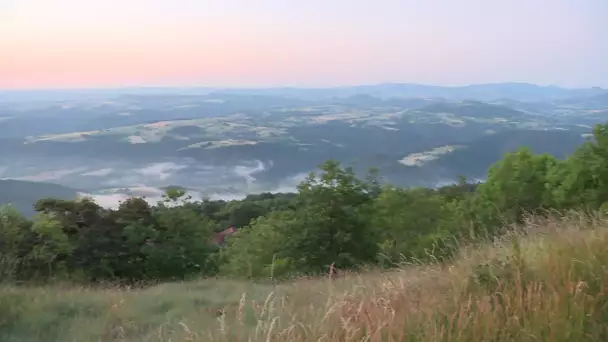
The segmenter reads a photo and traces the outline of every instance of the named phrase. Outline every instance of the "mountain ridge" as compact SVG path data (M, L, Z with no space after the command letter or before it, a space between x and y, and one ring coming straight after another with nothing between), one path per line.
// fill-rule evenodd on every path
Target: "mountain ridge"
M438 85L419 83L395 82L384 82L384 83L318 87L295 87L291 86L261 87L206 87L202 86L184 87L177 86L147 87L86 88L62 89L0 89L0 103L7 101L26 100L55 101L63 99L74 99L85 96L104 97L114 97L122 95L143 94L155 95L168 94L182 94L201 95L213 93L236 94L272 94L282 96L290 96L327 99L334 96L343 97L357 95L361 93L385 97L432 97L443 95L438 97L469 99L476 98L483 100L495 100L505 96L505 92L510 94L508 98L531 101L536 100L552 100L571 97L597 95L608 90L598 87L564 87L553 85L541 85L523 82L502 82L480 83L464 85Z

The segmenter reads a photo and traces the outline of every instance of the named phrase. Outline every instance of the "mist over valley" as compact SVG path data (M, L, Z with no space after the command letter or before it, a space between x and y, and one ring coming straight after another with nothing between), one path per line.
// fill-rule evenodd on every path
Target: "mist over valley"
M159 201L167 187L176 186L186 189L192 200L215 199L230 200L264 192L295 192L299 182L324 161L334 158L363 176L370 168L378 168L383 181L397 185L435 187L453 183L461 176L483 181L488 167L509 152L525 145L535 152L564 157L587 139L594 125L608 119L607 91L600 88L570 89L511 83L454 87L396 84L317 89L280 88L272 89L216 89L129 88L112 90L20 91L1 92L0 101L0 178L5 181L46 183L65 187L64 196L89 196L104 207L114 207L129 197L144 197L151 202ZM30 197L14 199L7 193L1 200L5 203L18 202L20 209L27 210L38 197L33 189Z

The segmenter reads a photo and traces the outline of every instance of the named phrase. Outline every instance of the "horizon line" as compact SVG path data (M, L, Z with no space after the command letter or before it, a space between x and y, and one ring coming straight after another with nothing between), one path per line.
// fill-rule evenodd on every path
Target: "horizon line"
M449 88L460 88L485 85L529 85L548 88L557 88L569 90L580 89L597 89L608 90L600 86L574 87L568 87L551 84L542 84L527 82L507 81L501 82L471 83L456 85L445 85L426 83L402 82L388 82L350 84L327 86L293 86L289 85L279 86L220 86L198 85L138 85L116 86L82 87L50 88L0 88L0 92L29 92L33 91L48 92L75 91L100 91L104 90L108 91L117 90L142 89L184 89L201 90L205 89L212 90L258 90L281 89L300 89L304 90L323 89L331 89L357 87L391 85L410 85Z

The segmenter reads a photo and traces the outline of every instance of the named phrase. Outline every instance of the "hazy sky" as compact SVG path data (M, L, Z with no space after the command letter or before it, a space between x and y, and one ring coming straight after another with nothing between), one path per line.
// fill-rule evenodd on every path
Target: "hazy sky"
M388 82L409 82L452 85L474 83L512 81L569 86L608 86L608 0L0 0L0 88L96 87L142 85L271 86L320 86Z

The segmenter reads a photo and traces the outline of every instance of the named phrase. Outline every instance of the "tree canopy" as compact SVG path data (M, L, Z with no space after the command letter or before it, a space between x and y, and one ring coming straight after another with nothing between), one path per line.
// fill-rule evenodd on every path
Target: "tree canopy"
M9 206L0 209L0 275L2 279L23 280L69 279L79 281L118 281L129 282L183 279L194 276L280 277L298 274L316 274L328 272L330 266L340 269L354 269L368 265L392 267L402 261L423 260L440 260L454 252L459 239L473 240L500 233L509 225L521 223L527 214L543 215L549 210L596 209L605 208L608 201L608 124L596 126L592 138L564 160L559 160L549 155L538 155L525 148L507 154L488 170L486 182L470 183L463 178L454 184L437 189L419 188L399 188L381 182L375 169L362 179L352 170L330 160L319 166L319 171L310 174L299 186L296 194L258 194L234 201L191 201L181 188L169 188L163 201L152 205L140 197L128 199L115 209L103 208L90 199L68 200L45 198L38 201L34 208L37 214L33 219L26 219ZM215 234L228 227L236 227L236 233L226 239L226 247L213 244Z

